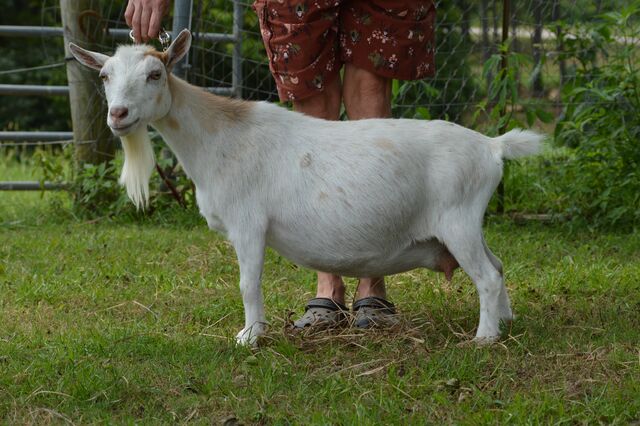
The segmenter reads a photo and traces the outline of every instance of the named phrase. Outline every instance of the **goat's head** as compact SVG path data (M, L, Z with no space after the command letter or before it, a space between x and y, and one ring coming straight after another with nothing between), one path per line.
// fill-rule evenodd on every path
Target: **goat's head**
M146 128L147 124L162 118L168 113L172 102L168 76L172 67L187 53L192 39L189 31L183 30L166 51L161 53L146 45L120 46L113 57L83 49L71 43L69 47L73 55L80 63L99 71L104 82L105 92L108 104L107 124L115 135L120 136L125 154L125 159L120 181L126 188L129 196L136 206L144 208L149 200L149 180L155 164L153 149Z
M108 105L107 124L115 135L124 136L140 128L145 129L147 124L163 117L168 113L172 100L168 85L168 74L173 66L188 52L191 41L191 35L188 30L183 30L165 52L159 52L147 45L130 45L120 46L112 57L100 53L88 51L72 43L68 44L72 54L83 65L100 71L100 76L104 83L105 93Z

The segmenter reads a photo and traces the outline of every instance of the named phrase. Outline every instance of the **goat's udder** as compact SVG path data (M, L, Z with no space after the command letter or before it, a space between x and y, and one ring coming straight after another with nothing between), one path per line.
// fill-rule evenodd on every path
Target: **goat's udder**
M452 281L453 273L459 266L458 262L447 249L438 259L437 270L443 272L447 281Z

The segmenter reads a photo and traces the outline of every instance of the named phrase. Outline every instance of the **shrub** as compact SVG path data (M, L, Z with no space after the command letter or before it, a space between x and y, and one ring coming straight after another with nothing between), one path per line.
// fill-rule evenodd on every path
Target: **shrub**
M34 164L38 171L38 177L41 182L47 181L67 184L73 201L73 213L80 217L90 219L104 217L126 219L148 217L157 213L177 210L195 210L195 190L191 182L172 158L165 159L161 154L163 145L156 136L154 140L154 149L156 153L156 159L161 169L171 176L171 185L174 191L170 189L157 171L152 174L150 182L150 201L147 209L138 211L128 198L125 190L118 182L124 159L121 151L110 161L98 164L85 164L72 168L73 160L73 146L69 146L62 152L40 149L34 153Z
M575 34L565 36L566 58L576 63L575 78L563 90L564 115L556 129L556 139L558 143L575 149L573 160L565 165L565 173L573 179L572 184L565 189L572 202L571 211L594 224L610 226L638 225L640 221L640 135L640 84L634 43L640 33L634 20L640 11L640 4L636 3L622 11L603 15L599 21L579 26Z

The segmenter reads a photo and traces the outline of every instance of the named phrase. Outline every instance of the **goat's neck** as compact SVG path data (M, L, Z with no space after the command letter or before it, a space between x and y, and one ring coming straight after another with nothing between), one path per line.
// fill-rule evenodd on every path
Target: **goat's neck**
M251 103L244 102L213 95L178 78L171 75L169 79L169 86L172 98L171 108L166 116L152 124L162 135L165 141L178 158L189 175L196 181L197 171L203 168L200 164L204 161L208 161L207 168L217 168L216 164L211 163L221 156L211 155L214 151L225 148L228 143L222 143L221 139L229 138L229 129L237 127L248 115Z

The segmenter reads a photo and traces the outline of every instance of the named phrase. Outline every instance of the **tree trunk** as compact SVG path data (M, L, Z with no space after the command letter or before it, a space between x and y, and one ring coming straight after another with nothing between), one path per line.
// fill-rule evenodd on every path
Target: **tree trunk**
M510 22L509 22L511 34L511 38L510 51L515 52L515 53L520 52L520 43L518 37L518 26L517 11L516 7L517 3L516 0L511 0L510 11ZM520 79L520 70L519 68L515 70L516 76L516 80L519 81Z
M467 42L470 40L470 31L471 15L472 7L467 0L459 0L459 7L461 10L462 19L461 26L461 34L464 41Z
M511 36L511 50L515 52L520 52L519 46L518 33L517 35L518 29L517 13L516 6L516 2L517 1L513 0L511 4L510 24Z
M544 89L541 70L543 50L542 40L543 22L542 11L544 3L543 0L535 0L534 5L534 18L535 24L532 42L533 51L534 67L536 71L535 75L533 77L533 96L539 98L544 97Z
M482 35L481 39L483 58L483 62L486 63L492 55L491 43L489 39L489 33L488 0L482 0L480 4L481 8L480 7L482 30ZM490 83L492 80L492 76L488 75L486 78L487 87L489 87Z
M496 46L500 41L499 31L500 19L501 13L499 13L498 5L498 1L493 1L492 4L493 26L493 46Z
M564 47L562 29L560 25L556 25L556 38L557 42L556 49L559 55L563 54ZM566 64L564 58L563 60L561 55L558 61L560 76L560 90L564 84L566 80ZM560 3L559 0L554 0L553 4L552 15L552 19L555 23L561 19Z

